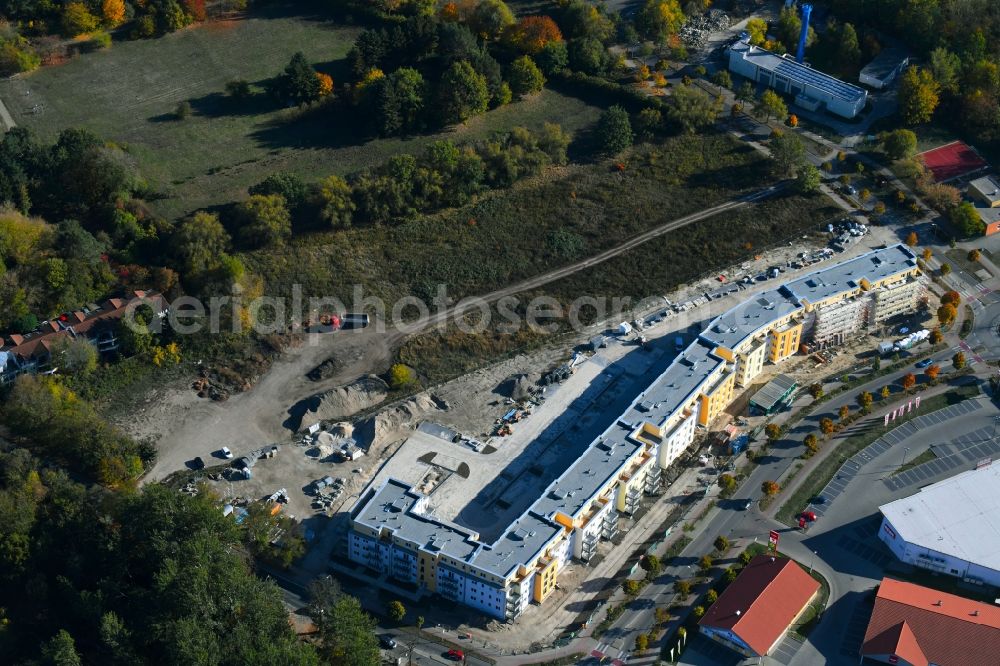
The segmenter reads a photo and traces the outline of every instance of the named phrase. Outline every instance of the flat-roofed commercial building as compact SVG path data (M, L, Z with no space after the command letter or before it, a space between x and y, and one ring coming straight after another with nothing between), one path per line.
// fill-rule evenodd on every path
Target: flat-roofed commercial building
M790 55L779 55L750 44L748 35L729 48L729 69L733 72L793 97L796 104L810 110L825 109L831 113L850 120L863 110L867 101L867 91L795 61Z
M560 572L571 559L590 561L600 540L610 540L617 534L619 514L633 514L644 495L658 492L661 472L675 462L693 442L698 428L710 425L734 399L737 385L744 386L760 373L766 357L777 363L796 351L805 313L857 295L861 291L899 282L919 274L914 254L901 244L856 257L754 297L717 317L574 461L494 540L487 544L477 532L433 515L427 496L395 478L375 479L351 509L348 558L383 576L406 583L419 594L437 594L506 621L519 616L530 603L542 603L557 586ZM779 353L764 354L777 346Z
M880 506L883 518L879 536L897 558L906 563L973 583L1000 586L1000 491L1000 463L970 470L922 489L914 495Z

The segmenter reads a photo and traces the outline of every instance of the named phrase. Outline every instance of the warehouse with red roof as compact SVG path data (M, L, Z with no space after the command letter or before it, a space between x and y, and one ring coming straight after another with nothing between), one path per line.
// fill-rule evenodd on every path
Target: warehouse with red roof
M699 623L701 633L746 656L759 657L767 655L779 643L789 628L815 598L820 588L820 583L792 560L780 556L760 555L750 561L733 583L728 586L713 605L709 607Z

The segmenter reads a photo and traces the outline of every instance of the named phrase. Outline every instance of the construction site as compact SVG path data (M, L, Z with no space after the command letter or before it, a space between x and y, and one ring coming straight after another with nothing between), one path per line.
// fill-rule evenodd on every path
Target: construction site
M504 540L509 529L575 460L583 460L595 440L680 356L706 329L709 322L777 282L834 264L829 253L819 246L810 252L779 250L668 296L626 322L606 322L577 333L574 340L501 362L398 402L385 404L386 386L373 375L321 395L322 408L304 414L295 438L232 452L234 459L179 473L176 478L189 493L205 482L231 506L263 501L297 521L311 549L292 571L303 580L330 571L386 588L390 593L417 599L427 592L373 573L367 565L350 561L351 510L364 494L391 481L410 488L422 498L421 512L473 535L478 544ZM692 431L690 443L639 498L641 505L655 501L661 483L668 483L721 441L714 433L726 433L729 439L760 432L768 416L747 414L750 398L779 372L768 364L703 425ZM526 603L517 617L499 625L485 613L475 625L502 630L498 641L538 640L553 630L546 623L547 611L590 576L586 560L599 561L615 548L616 537L597 541L584 559L571 557L542 596L553 601L540 605ZM779 368L802 386L833 373L850 371L873 346L869 330L813 353L793 356ZM631 505L616 528L627 533L638 505ZM855 254L847 250L838 261Z

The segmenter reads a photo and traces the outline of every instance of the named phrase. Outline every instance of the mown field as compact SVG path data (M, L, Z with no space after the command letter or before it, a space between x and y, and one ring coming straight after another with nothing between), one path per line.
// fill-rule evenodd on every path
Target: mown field
M47 67L21 77L0 81L0 95L16 122L49 139L66 127L85 127L107 138L126 145L139 162L140 169L162 196L152 203L157 211L170 218L242 198L247 187L278 171L293 171L311 180L332 173L342 174L382 162L393 154L417 151L424 145L443 136L466 141L516 126L536 127L553 120L574 131L594 123L601 110L574 99L547 90L535 98L491 112L441 135L373 140L359 136L328 107L306 112L277 108L261 87L281 71L295 52L301 50L318 69L333 76L337 89L345 79L345 59L360 29L276 9L236 21L212 22L153 40L114 43L110 49L77 57L63 65ZM225 83L235 79L249 80L258 94L240 104L224 96ZM183 121L172 116L179 102L189 100L194 113Z
M390 302L409 293L429 299L443 283L453 298L482 294L595 253L626 238L676 218L762 186L763 158L755 151L725 134L670 137L659 145L642 145L621 158L627 166L621 174L608 162L581 164L550 170L541 177L518 184L510 190L494 191L469 206L390 227L368 227L343 232L304 235L293 240L289 247L241 255L249 270L265 279L265 292L277 295L289 294L293 284L300 284L306 295L347 297L355 284L365 285L370 292Z

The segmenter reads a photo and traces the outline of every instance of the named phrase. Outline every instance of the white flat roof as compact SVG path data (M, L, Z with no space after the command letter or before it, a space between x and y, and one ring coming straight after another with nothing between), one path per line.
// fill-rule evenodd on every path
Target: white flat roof
M995 570L1000 570L1000 462L980 469L968 471L924 488L916 494L881 506L880 510L903 540L915 545Z

